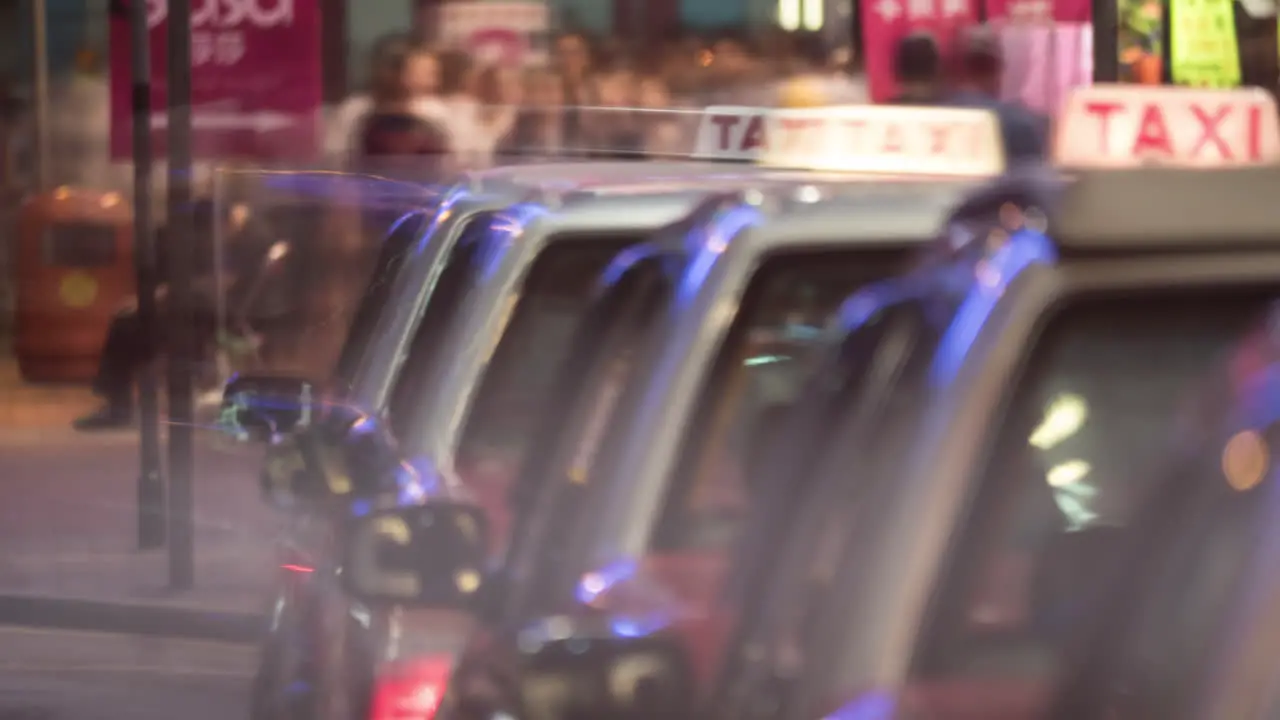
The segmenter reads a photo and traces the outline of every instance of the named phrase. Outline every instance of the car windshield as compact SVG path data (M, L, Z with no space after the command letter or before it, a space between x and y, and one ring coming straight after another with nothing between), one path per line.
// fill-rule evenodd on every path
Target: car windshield
M1118 582L1108 590L1100 621L1087 641L1091 650L1089 663L1078 661L1070 668L1058 699L1065 716L1096 716L1111 707L1130 717L1182 717L1182 710L1196 705L1195 692L1220 673L1233 673L1234 660L1249 657L1249 641L1234 633L1233 620L1243 621L1242 633L1257 631L1259 618L1248 600L1251 579L1262 579L1266 571L1251 573L1258 563L1267 564L1275 529L1267 527L1277 490L1275 468L1280 412L1275 393L1280 383L1272 328L1264 328L1242 341L1218 368L1189 412L1174 455L1152 482L1152 497L1133 524ZM1225 656L1216 651L1234 645Z
M452 251L423 312L409 348L400 376L395 381L388 403L388 416L391 428L398 436L407 430L415 405L419 402L428 382L441 367L440 362L449 355L444 339L450 321L458 312L466 297L487 237L493 216L489 213L483 213L469 221Z
M552 602L559 570L572 564L566 547L575 518L583 510L589 489L595 485L595 464L614 419L627 414L636 379L646 378L642 350L649 338L662 335L658 324L673 285L663 263L683 263L673 255L653 255L640 260L607 288L577 332L572 351L560 372L558 388L550 402L561 408L561 421L544 425L514 493L513 503L520 513L516 535L520 540L510 548L508 571L511 581L507 613L521 617L531 606Z
M502 526L508 513L506 494L521 468L538 425L555 416L559 408L550 391L570 350L573 334L589 308L597 278L612 258L621 250L644 239L643 235L613 235L601 237L572 237L555 239L533 264L504 331L481 382L461 434L457 456L457 471L475 489L493 500L487 503L495 525Z
M1174 421L1185 407L1188 392L1259 313L1266 299L1253 293L1182 293L1079 298L1057 309L1029 349L1027 368L1013 388L1005 416L992 424L993 449L972 478L973 505L951 550L935 597L936 617L930 618L914 664L913 679L928 688L991 680L1042 683L1055 678L1067 639L1088 621L1097 583L1058 573L1053 549L1064 537L1125 527L1151 497L1152 470L1169 457ZM810 647L835 648L835 659L822 654L807 667L812 699L840 697L861 681L853 676L859 646L856 608L860 591L891 580L893 560L876 554L874 511L900 481L901 457L880 461L872 481L881 493L862 505L859 513L841 519L854 528L845 541L841 575L821 620L813 626ZM1092 559L1091 577L1104 577L1104 553ZM940 711L948 709L956 696L940 697ZM836 463L829 471L851 475Z
M859 497L855 485L863 481L875 458L895 452L895 432L925 401L929 362L956 303L945 297L902 299L901 284L888 282L861 292L845 304L848 311L857 303L875 303L875 309L856 323L827 361L811 378L795 409L782 421L778 439L761 464L756 482L761 501L754 506L725 598L743 620L737 645L729 649L728 661L737 665L725 675L734 685L726 689L740 702L749 702L762 673L791 673L807 625L829 586L839 554L839 542L849 527L839 519L852 512L849 504ZM846 463L849 456L861 457L860 473L839 483L821 482L828 462Z
M743 298L741 309L713 366L709 381L705 386L651 542L653 552L724 551L732 544L751 496L746 481L747 469L758 462L773 418L795 400L830 316L847 296L861 286L891 274L903 264L905 253L899 250L848 250L782 254L767 259L757 270Z
M354 378L354 374L365 353L392 294L395 279L417 240L425 228L430 216L421 212L413 212L402 217L395 223L380 245L372 273L352 319L336 368L335 376L341 387L346 387Z

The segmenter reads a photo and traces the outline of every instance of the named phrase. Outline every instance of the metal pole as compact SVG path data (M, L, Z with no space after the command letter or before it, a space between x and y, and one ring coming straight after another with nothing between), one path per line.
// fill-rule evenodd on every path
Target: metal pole
M226 230L224 219L230 203L223 190L223 173L227 171L221 166L213 168L211 193L213 209L213 253L214 288L224 288L224 242ZM219 383L225 383L230 377L230 362L223 339L228 338L226 298L223 292L219 291L215 293L215 330L218 340L216 344L216 363Z
M168 565L170 586L175 589L190 589L194 583L193 492L194 459L193 452L193 374L194 361L192 325L194 320L191 288L193 240L192 216L191 37L191 0L168 0L167 39L168 156L169 160L168 203L169 312L168 316L169 474L169 548Z
M132 76L132 100L134 183L134 260L137 283L137 306L139 322L154 347L159 337L155 296L157 287L154 225L152 211L152 175L153 155L151 126L152 108L151 95L152 91L147 4L136 0L129 5ZM138 481L138 541L140 549L158 548L164 545L166 537L165 514L165 489L160 467L158 381L154 365L148 362L139 370L138 383L140 418L140 475Z
M47 40L47 9L46 0L33 0L32 6L33 18L33 88L35 148L36 154L34 161L36 192L43 192L50 188L50 121L49 96L50 92L49 64Z
M1161 4L1162 10L1161 37L1161 83L1167 85L1174 85L1174 79L1172 61L1172 48L1174 12L1173 0L1164 0Z
M1093 24L1093 82L1098 83L1113 83L1118 81L1120 73L1118 34L1120 19L1118 9L1119 0L1091 0Z

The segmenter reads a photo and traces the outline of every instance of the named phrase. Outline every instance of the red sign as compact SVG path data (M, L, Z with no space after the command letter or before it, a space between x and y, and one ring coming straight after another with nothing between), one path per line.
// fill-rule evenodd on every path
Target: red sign
M948 51L956 34L963 28L978 23L977 0L868 0L860 4L865 42L866 71L872 97L877 102L883 102L892 98L897 92L893 64L896 45L901 38L913 32L929 32L938 41L943 57L948 57Z
M322 93L319 0L192 0L192 115L194 154L202 158L310 158L316 153L320 132ZM129 23L127 17L114 16L110 28L111 90L111 146L113 158L128 158L132 151L132 104ZM167 0L147 0L150 35L153 139L157 152L163 155L167 123L166 102Z

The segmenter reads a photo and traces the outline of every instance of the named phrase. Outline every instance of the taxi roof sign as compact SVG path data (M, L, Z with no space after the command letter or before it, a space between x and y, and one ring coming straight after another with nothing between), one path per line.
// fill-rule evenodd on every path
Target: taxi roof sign
M1196 168L1219 168L1280 162L1280 134L1276 104L1271 95L1260 89L1207 90L1176 87L1138 87L1118 85L1098 85L1076 90L1068 98L1061 122L1056 131L1053 156L1056 165L1074 168L1114 168L1153 165Z
M995 176L1004 171L1005 161L998 121L994 114L980 110L952 108L923 108L861 105L819 108L771 109L731 106L709 107L704 113L698 131L695 155L702 158L755 161L772 167L837 172L942 176Z

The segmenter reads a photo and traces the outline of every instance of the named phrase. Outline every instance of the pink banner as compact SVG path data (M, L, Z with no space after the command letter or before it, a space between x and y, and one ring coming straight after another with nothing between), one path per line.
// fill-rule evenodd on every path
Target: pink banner
M1005 99L1017 101L1045 115L1056 115L1066 96L1076 88L1091 85L1093 70L1093 39L1092 26L1085 23L1050 22L1038 23L1011 23L998 24L1006 65L1002 95Z
M975 24L978 18L978 0L869 0L861 4L867 75L873 99L878 102L889 100L897 93L893 64L896 45L901 38L910 33L922 31L932 34L938 42L944 58L948 55L956 35L962 28Z
M192 0L192 116L194 151L198 158L244 158L269 159L313 157L318 145L322 95L320 18L317 0ZM126 17L114 16L110 27L111 93L111 156L124 159L132 155L132 103L129 25ZM166 119L166 64L167 0L147 1L150 26L153 140L158 154L164 154Z

